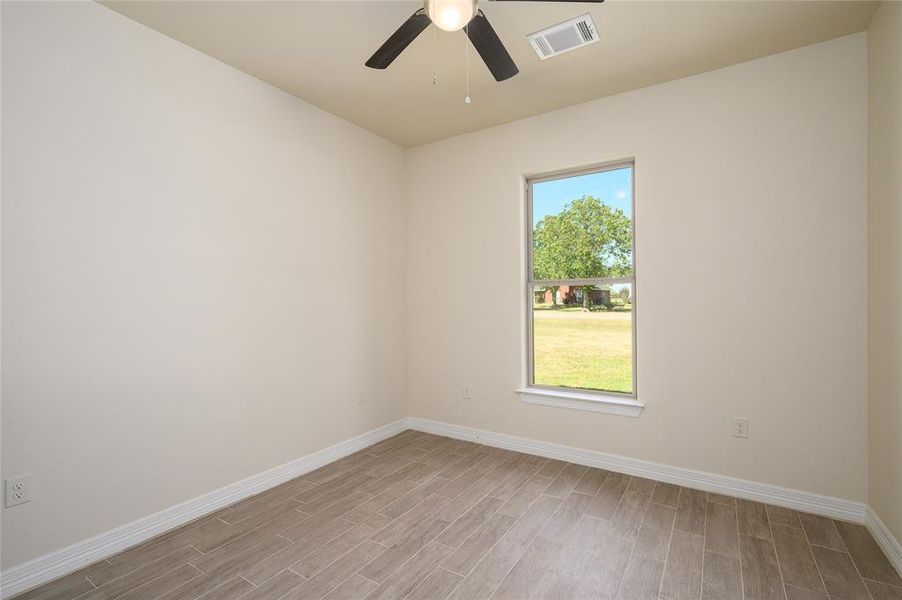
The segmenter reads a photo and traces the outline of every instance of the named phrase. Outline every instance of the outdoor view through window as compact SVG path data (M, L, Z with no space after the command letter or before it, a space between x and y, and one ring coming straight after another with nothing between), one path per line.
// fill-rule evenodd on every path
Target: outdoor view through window
M610 392L636 396L634 332L635 324L633 246L633 163L621 163L589 171L528 180L530 227L530 278L528 285L530 312L529 384L536 386Z

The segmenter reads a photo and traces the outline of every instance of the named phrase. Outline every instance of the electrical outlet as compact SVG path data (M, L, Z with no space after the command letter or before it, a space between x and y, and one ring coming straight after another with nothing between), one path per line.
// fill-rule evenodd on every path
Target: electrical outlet
M359 392L357 403L359 405L364 405L366 401L366 399L365 390L361 389Z
M471 395L471 391L469 386L464 386L462 389L462 399L465 400L470 400L472 396Z
M735 417L734 416L732 424L732 437L741 438L745 439L749 437L749 424L748 419Z
M25 475L20 477L8 479L5 482L6 501L5 502L6 507L10 507L25 503L30 502L31 498L30 493L30 475Z

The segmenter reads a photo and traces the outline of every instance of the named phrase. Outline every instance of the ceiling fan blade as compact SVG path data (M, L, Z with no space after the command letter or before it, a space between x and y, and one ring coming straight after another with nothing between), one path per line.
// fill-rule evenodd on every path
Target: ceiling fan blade
M471 42L496 80L503 81L516 75L519 71L500 39L481 10L478 10L476 16L466 25L466 32Z
M387 68L416 37L426 29L431 22L424 9L420 9L404 22L370 58L365 64L368 68L383 69Z

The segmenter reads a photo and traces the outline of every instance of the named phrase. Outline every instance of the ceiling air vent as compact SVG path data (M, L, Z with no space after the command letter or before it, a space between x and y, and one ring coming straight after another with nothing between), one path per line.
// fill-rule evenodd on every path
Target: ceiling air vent
M544 60L553 56L599 41L599 36L590 15L586 14L553 26L527 36L529 42L540 58Z

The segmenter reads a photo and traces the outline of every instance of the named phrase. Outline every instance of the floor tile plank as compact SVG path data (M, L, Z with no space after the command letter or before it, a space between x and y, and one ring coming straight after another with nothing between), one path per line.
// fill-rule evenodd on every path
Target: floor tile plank
M284 596L285 600L318 600L340 585L358 570L386 550L385 547L371 540L367 540L309 579L305 580L296 588Z
M474 505L456 521L449 526L436 540L442 543L457 549L470 535L504 504L502 500L486 496Z
M530 588L521 594L524 599L535 598L568 597L560 593L559 584L575 586L584 571L583 563L587 561L591 546L587 543L590 537L584 524L584 517L580 517L570 526L574 528L572 537L551 542L554 548L548 548L550 534L559 527L546 525L530 546L523 558L518 562L496 591L495 597L516 593L517 588ZM574 515L568 519L572 523L575 515L586 510L571 503L580 499L585 503L592 500L585 494L571 493L566 501L559 508L556 516L561 513ZM526 576L530 581L525 585L512 573L532 569L539 571ZM549 591L555 589L554 593Z
M217 518L209 518L205 517L178 529L140 544L113 556L107 561L102 561L88 567L82 571L94 585L100 586L124 575L140 567L172 553L186 546L197 545L199 541L209 535L213 535L228 528L227 524Z
M667 557L668 550L676 514L676 509L657 504L649 504L646 511L636 538L635 553L654 560L664 561Z
M547 477L553 479L557 477L570 463L558 460L551 459L546 462L537 474L538 476Z
M405 598L421 584L436 569L440 562L449 555L452 549L437 542L430 542L400 568L375 588L366 596L366 600L389 600Z
M740 571L740 563L738 559L711 552L705 551L704 558L702 589L702 600L736 600L742 598L742 583Z
M729 506L735 506L737 499L734 497L716 493L712 492L707 492L707 501L712 503L723 504Z
M802 524L810 544L845 552L846 548L836 528L834 523L831 519L817 515L800 513Z
M437 517L450 522L454 522L458 519L474 505L488 495L489 492L497 486L497 483L487 478L480 478L474 482L435 513Z
M656 482L652 496L651 502L657 504L674 508L678 508L678 503L680 492L680 487L673 484L662 482Z
M230 579L240 570L251 567L285 546L288 542L282 538L273 537L254 546L248 547L246 551L218 564L202 576L198 577L162 596L166 600L183 600L194 599L215 589Z
M435 512L447 504L449 500L441 496L433 495L428 498L393 521L383 529L371 536L373 540L387 546L392 545L417 527Z
M627 489L624 493L618 506L611 519L611 534L633 540L637 537L641 525L645 516L650 499L650 494L646 494ZM590 516L598 516L593 514Z
M627 570L633 545L630 541L612 536L608 533L610 525L604 520L589 517L584 519L579 528L584 535L578 538L578 543L585 546L587 552L582 552L574 570L565 577L559 577L550 588L549 598L568 598L591 599L600 598L613 599Z
M301 519L305 518L301 513L288 512L240 537L192 561L194 565L206 572L214 570L220 565L245 552L250 548L271 540L286 546L290 544L290 540L275 534Z
M280 573L258 586L245 596L241 596L242 600L277 600L296 588L305 580L301 576L287 570ZM209 595L214 596L218 599L219 593L215 594L211 592ZM215 600L211 596L211 600Z
M535 475L529 480L506 502L497 511L518 518L529 508L535 500L551 482L550 478Z
M741 569L743 585L743 596L745 600L784 600L783 584L772 540L743 534L739 536L741 560Z
M15 600L62 600L77 597L95 588L80 572L74 574L65 576L35 589L25 592L17 596Z
M267 507L289 499L316 486L313 482L302 478L298 478L256 495L230 506L227 514L220 518L227 523L232 524L239 522L256 514Z
M597 493L610 472L603 469L593 468L589 467L587 470L576 484L573 491L593 496ZM624 489L628 483L629 476L623 475L617 475L625 480Z
M866 579L865 584L873 599L874 600L902 600L902 588L892 586L878 582Z
M497 484L497 481L488 476L488 474L505 462L498 457L492 456L488 456L457 477L448 481L435 492L438 494L452 499L457 497L480 480L493 481Z
M631 476L627 489L651 496L653 494L656 482L653 480L635 476Z
M359 523L353 528L340 535L304 558L291 566L291 570L305 577L309 578L360 544L369 537L390 523L392 521L387 517L376 514Z
M701 593L702 566L704 551L704 537L677 530L674 530L667 556L661 591L662 598L666 600L699 600Z
M424 482L389 502L378 508L378 512L394 519L400 516L431 496L437 494L438 490L445 486L449 481L438 477L431 477ZM401 483L408 484L412 482L406 481Z
M802 526L798 511L779 506L767 505L766 508L768 518L771 524L793 527L802 530Z
M419 527L411 531L404 537L391 546L379 556L358 571L361 575L377 583L382 583L399 568L428 544L442 531L448 526L448 522L433 518L429 518Z
M650 559L634 554L628 566L616 597L619 600L657 600L664 567L663 561Z
M110 600L176 569L201 555L198 551L191 547L185 547L177 551L140 568L118 579L112 581L85 594L78 596L79 600Z
M145 583L118 597L118 600L152 600L204 574L202 571L190 564L186 564Z
M201 597L197 600L237 600L240 598L244 600L254 600L254 598L246 595L255 591L254 586L245 580L239 577L233 577Z
M512 527L516 520L514 517L500 513L495 513L482 525L454 552L443 562L442 567L464 576L468 575L471 571L482 559L497 542Z
M207 535L195 541L190 545L202 552L208 553L237 539L251 532L261 526L272 521L276 518L287 514L289 519L297 518L299 522L306 516L294 509L298 505L293 499L270 507L250 517L221 530Z
M604 481L598 490L596 495L593 491L594 499L593 503L588 512L589 515L601 519L611 519L616 511L625 493L629 483L629 476L612 472ZM580 491L579 486L573 491Z
M767 540L771 540L770 524L765 505L757 502L741 499L737 499L737 506L738 529L740 535L746 535Z
M723 503L708 502L705 531L706 542L705 551L739 559L738 527L736 508Z
M432 572L405 600L445 600L459 584L463 577L452 572L439 567Z
M511 474L517 467L520 463L520 459L517 453L512 452L503 456L505 458L484 474L485 478L498 484Z
M339 518L323 523L323 527L311 532L309 536L302 538L272 554L265 560L257 563L236 573L255 585L259 585L294 565L336 537L354 527L353 523Z
M357 522L377 512L384 512L385 509L400 498L418 489L422 489L427 486L421 486L409 480L405 479L391 485L363 501L349 511L346 516L350 520ZM431 494L431 491L414 502L411 506L417 504ZM399 511L396 516L408 510L406 509ZM441 479L436 481L441 483Z
M492 598L518 600L531 597L533 593L544 588L555 572L559 562L565 553L567 542L574 536L582 517L592 500L588 495L573 492L563 501L553 515L542 528L524 553L497 588Z
M869 595L855 568L850 556L846 553L820 546L812 546L814 558L824 581L827 593L831 600L869 600Z
M706 510L707 506L706 493L701 491L687 488L681 488L679 496L677 513L674 527L677 530L698 535L705 536Z
M821 593L825 591L822 581L804 532L800 529L773 524L772 528L776 552L784 583L799 588Z
M367 596L378 584L367 579L357 574L354 574L325 596L323 600L361 600Z
M488 495L506 501L512 498L517 492L523 486L536 474L540 467L533 463L524 463L519 466L492 490Z
M490 597L497 586L521 557L531 541L552 515L562 501L545 495L539 497L526 513L519 519L484 557L461 583L451 597L461 600L484 600Z
M829 600L829 599L824 592L818 592L786 584L784 588L787 600Z
M897 587L902 587L902 580L865 527L860 525L839 521L834 521L837 529L860 574L864 578Z
M544 492L545 494L563 499L570 493L587 471L588 467L571 463L567 465L557 477L552 482Z

